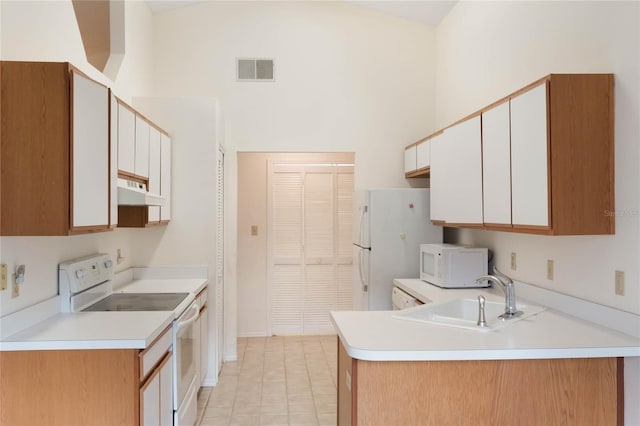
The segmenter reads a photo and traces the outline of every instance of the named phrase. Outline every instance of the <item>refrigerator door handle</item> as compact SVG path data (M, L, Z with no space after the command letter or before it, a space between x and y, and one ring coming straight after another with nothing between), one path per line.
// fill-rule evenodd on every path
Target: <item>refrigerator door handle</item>
M364 205L361 210L361 214L359 226L359 243L362 247L365 243L364 239L365 225L365 216L368 212L368 206Z
M362 286L363 293L368 291L368 286L365 281L364 276L363 269L364 271L364 262L363 249L362 249L358 251L358 265L359 275Z

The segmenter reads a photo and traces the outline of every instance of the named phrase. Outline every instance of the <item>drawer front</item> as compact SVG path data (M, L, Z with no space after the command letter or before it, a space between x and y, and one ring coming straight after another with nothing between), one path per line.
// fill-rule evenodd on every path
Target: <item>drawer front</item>
M140 353L141 364L140 371L140 380L142 381L153 369L161 360L167 352L171 350L172 342L172 330L170 325L160 337L155 340L150 346Z

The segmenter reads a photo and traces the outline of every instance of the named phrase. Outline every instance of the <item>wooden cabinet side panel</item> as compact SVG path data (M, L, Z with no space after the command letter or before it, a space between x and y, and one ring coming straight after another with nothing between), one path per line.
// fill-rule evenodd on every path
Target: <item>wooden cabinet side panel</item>
M356 381L353 375L355 362L347 353L337 336L338 344L338 364L337 383L338 414L337 426L357 425L357 414L354 409L357 398L355 397L356 387ZM347 372L351 378L351 390L347 386Z
M597 74L595 75L552 75L550 82L550 116L552 183L552 204L554 233L567 235L578 234L611 234L615 233L614 174L613 106L613 74Z
M137 425L139 421L139 407L137 350L70 350L66 351L21 351L0 353L0 424L29 424L34 425L63 424L68 426L94 424L98 419L102 424L123 425Z
M545 425L549 424L578 425L592 424L603 425L616 425L621 421L618 409L624 397L618 390L618 360L614 358L593 359L565 359L531 360L419 362L376 362L358 361L358 424L363 425L506 425Z
M1 99L2 106L0 150L0 171L2 175L0 192L2 211L1 235L66 235L69 225L69 159L69 125L69 76L67 63L2 62Z

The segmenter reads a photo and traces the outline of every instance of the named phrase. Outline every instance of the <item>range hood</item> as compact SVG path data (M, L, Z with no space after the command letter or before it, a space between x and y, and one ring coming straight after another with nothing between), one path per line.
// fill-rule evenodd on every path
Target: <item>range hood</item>
M165 207L165 199L159 195L147 192L146 184L131 180L118 178L118 205L133 206L158 206Z

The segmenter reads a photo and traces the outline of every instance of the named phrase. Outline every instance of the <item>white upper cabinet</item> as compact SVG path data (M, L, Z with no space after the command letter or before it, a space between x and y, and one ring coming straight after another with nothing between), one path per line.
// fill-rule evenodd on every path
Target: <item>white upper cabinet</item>
M151 125L149 132L149 192L156 194L161 194L161 132ZM160 222L160 206L149 206L148 215L148 222Z
M134 160L135 156L135 140L136 134L135 113L123 104L118 103L117 116L118 154L118 168L120 171L128 173L132 175L135 173L135 164Z
M109 89L77 73L72 72L72 112L72 201L72 228L80 227L109 225L109 190L110 186L109 157Z
M488 224L511 225L511 164L510 141L510 116L509 101L505 102L482 113L483 200L484 222Z
M135 116L135 145L134 168L135 175L145 178L149 178L149 149L150 127L149 123L145 119L138 115Z
M615 210L614 89L614 74L550 74L480 111L482 123L481 128L476 117L447 128L441 137L431 139L431 220L455 226L547 235L615 235L615 216L602 213Z
M448 147L445 134L443 133L430 139L430 148L431 168L430 181L430 217L432 221L444 221L445 217L446 205L447 169L446 165L449 155L447 151Z
M548 155L547 90L547 84L544 82L538 86L511 99L511 156L512 168L511 172L512 180L512 221L514 225L521 225L549 227Z
M109 225L113 227L117 226L118 220L118 191L117 187L118 171L118 111L119 105L115 96L112 93L110 97L111 123L110 158L109 165L110 195L109 204L110 202L110 216Z
M416 159L417 153L416 144L406 148L404 154L404 170L405 174L416 170Z
M166 134L161 134L161 153L160 157L161 161L160 184L160 193L165 200L165 205L160 208L160 221L169 221L171 218L171 139Z
M405 178L418 178L429 177L430 155L430 139L425 138L405 148L404 157Z
M416 145L416 169L421 169L430 166L430 140L426 140L421 142Z
M457 124L445 130L446 140L448 145L445 166L448 170L446 186L444 190L446 201L445 221L454 224L479 224L483 222L482 198L482 176L481 133L480 115Z

